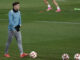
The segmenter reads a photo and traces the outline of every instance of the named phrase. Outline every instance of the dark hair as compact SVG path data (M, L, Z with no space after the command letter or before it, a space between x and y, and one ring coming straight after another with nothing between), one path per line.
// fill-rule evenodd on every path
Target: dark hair
M19 2L15 2L11 5L13 5L13 7L18 4L21 4Z

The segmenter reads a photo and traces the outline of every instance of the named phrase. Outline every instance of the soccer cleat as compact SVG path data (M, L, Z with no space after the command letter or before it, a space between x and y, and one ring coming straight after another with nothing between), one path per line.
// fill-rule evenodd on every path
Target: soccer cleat
M49 11L53 9L50 7L45 11Z
M8 54L3 55L8 58L10 58L10 55Z
M19 56L22 58L26 57L24 56L28 56L28 54L27 53L24 53Z
M56 12L61 12L61 9L57 9Z

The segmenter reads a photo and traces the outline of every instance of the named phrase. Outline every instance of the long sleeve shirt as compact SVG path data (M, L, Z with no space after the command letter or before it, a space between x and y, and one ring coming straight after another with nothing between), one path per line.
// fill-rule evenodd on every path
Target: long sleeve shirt
M20 25L21 27L21 16L20 11L16 12L15 12L12 10L10 10L8 15L9 17L9 21L8 30L15 31L15 26Z

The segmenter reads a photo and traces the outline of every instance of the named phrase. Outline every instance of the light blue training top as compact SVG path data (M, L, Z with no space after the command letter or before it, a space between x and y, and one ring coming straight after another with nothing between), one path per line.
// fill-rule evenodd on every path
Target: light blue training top
M12 10L10 10L8 15L9 17L9 21L8 30L15 31L15 26L20 25L21 27L21 16L20 11L16 12L15 12Z

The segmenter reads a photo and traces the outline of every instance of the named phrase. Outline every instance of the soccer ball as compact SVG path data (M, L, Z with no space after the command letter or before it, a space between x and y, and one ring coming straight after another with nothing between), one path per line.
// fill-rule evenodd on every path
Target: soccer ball
M69 55L67 54L63 54L62 57L63 60L69 60Z
M37 52L33 51L31 51L29 55L31 58L37 58Z
M80 60L80 54L78 53L74 55L74 59L76 60Z

